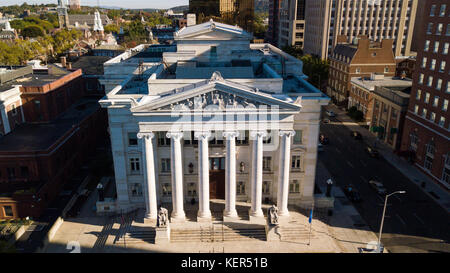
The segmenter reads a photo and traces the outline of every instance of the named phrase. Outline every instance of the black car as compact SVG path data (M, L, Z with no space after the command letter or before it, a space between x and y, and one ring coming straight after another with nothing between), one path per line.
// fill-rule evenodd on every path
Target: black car
M379 158L379 153L376 149L371 146L367 146L366 149L366 150L369 154L371 157L375 158Z
M345 186L344 191L348 198L353 202L360 202L361 200L361 198L358 190L351 184Z
M351 133L351 137L356 140L360 140L362 139L362 135L358 132L356 131L352 131Z
M328 137L327 137L322 134L321 133L319 137L319 142L323 145L325 145L329 144L329 140Z

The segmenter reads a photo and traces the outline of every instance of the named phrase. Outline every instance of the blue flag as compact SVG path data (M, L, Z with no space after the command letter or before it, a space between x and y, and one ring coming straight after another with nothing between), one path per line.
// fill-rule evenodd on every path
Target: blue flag
M312 221L313 213L313 209L311 209L309 219L309 223L313 222Z

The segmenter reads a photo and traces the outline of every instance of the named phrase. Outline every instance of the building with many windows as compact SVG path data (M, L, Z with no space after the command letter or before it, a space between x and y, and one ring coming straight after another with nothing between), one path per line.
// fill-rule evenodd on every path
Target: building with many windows
M450 60L449 56L450 46L450 4L443 0L426 0L422 29L424 34L418 51L416 69L413 78L411 97L405 123L401 149L405 151L412 151L415 155L415 165L445 188L450 190L450 143L449 139L450 119L448 108L450 97Z
M115 68L117 76L121 70L125 79L114 85L115 76L103 81L107 89L107 94L100 102L103 107L108 109L117 194L117 199L106 205L109 210L123 210L146 207L147 219L156 219L158 206L167 207L171 212L171 222L182 222L186 220L185 206L190 202L198 203L197 221L207 221L211 219L211 201L218 199L226 204L222 216L230 221L238 218L236 202L247 202L252 205L250 211L245 212L251 221L263 220L262 202L277 203L281 217L288 215L288 205L310 206L313 201L321 107L329 102L328 98L306 81L307 76L302 73L302 62L269 44L251 44L252 35L238 27L211 21L182 29L175 33L176 52L163 52L161 59L141 58L139 66L133 56L152 48L142 45L111 60L105 66L105 75L113 75L108 71ZM98 203L97 207L101 210L103 203ZM132 73L141 69L142 73Z
M293 46L303 48L304 44L305 17L305 6L306 0L283 0L280 7L279 14L279 18L278 41L277 45L280 47L289 46Z
M338 37L342 35L347 37L347 42L351 42L360 35L364 35L375 41L380 41L384 39L394 39L393 48L395 56L407 56L416 55L411 50L411 46L416 15L417 4L419 0L333 0L323 1L319 0L312 3L308 3L306 11L307 17L307 28L305 32L305 44L307 45L305 53L314 54L326 59L331 52L332 54L332 48L339 43Z

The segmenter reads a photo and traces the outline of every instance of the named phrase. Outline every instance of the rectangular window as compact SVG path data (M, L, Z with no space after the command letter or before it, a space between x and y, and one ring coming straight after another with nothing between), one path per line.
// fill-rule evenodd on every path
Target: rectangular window
M134 146L138 145L137 133L128 133L128 145L130 146Z
M237 184L236 190L236 194L239 195L245 195L245 183L243 181L239 181Z
M447 111L448 107L448 104L449 102L446 98L443 102L442 109L443 111Z
M418 114L419 107L420 106L416 105L414 107L414 113L417 114Z
M436 35L441 35L443 30L443 24L441 23L439 23L436 30Z
M419 78L419 83L422 84L423 84L424 76L424 74L420 73Z
M300 185L298 180L292 180L289 184L289 192L292 193L299 193L300 191Z
M266 171L271 171L271 163L272 165L271 159L273 158L269 157L263 157L263 170Z
M433 81L433 76L429 76L428 78L427 85L428 87L432 87Z
M444 72L445 70L446 65L446 61L441 61L440 68L439 67L439 72Z
M163 183L162 186L162 195L166 197L171 196L172 192L171 183Z
M422 61L422 68L425 68L427 64L427 57L424 57Z
M158 133L157 131L158 139L158 145L161 146L170 146L170 138L167 138L166 136L167 132L163 132L159 131Z
M443 4L440 6L440 10L439 15L441 17L445 16L446 8L446 6L447 5Z
M433 102L433 107L437 107L439 102L439 96L435 96Z
M427 110L425 107L422 111L422 116L425 120L427 116Z
M423 92L419 89L418 88L416 95L416 100L420 100L421 96L421 92Z
M171 165L170 158L162 158L161 161L161 172L170 172L171 170Z
M135 197L141 197L142 195L142 185L139 183L133 183L130 187L130 191L132 196Z
M430 121L435 122L436 116L437 115L433 112L431 112L430 117Z
M431 62L430 66L430 70L435 70L436 63L436 59L432 59Z
M449 49L450 45L450 43L445 43L443 49L443 53L444 55L448 54Z
M439 47L439 41L435 41L434 46L434 53L438 53Z
M442 79L438 79L436 86L436 89L440 91L442 87Z
M433 158L429 157L430 156L425 156L424 165L424 166L427 170L431 171L432 167Z
M5 217L11 217L15 216L13 214L12 206L4 206L3 209L4 209L4 213Z
M430 13L430 17L436 16L435 15L436 5L432 5L431 8Z
M21 176L25 178L28 178L29 174L29 170L27 166L21 166L20 168L21 172Z
M430 45L430 41L428 39L425 43L424 51L427 52L429 49Z
M434 23L428 23L427 30L427 34L432 34L433 24Z
M302 144L302 130L295 130L294 141L293 139L294 144Z
M292 161L291 165L292 169L300 169L301 165L301 156L294 155L296 156L292 156Z
M140 163L139 158L130 158L130 170L133 172L139 172L140 170Z
M193 197L197 195L196 190L196 184L194 183L188 183L187 188L187 192L188 196L189 196Z
M11 107L11 112L13 116L17 115L17 109L15 104L12 104Z
M431 94L427 92L425 95L425 100L424 101L425 103L429 103L430 95Z
M444 116L441 116L439 122L439 126L444 127L445 123L445 119L446 120Z

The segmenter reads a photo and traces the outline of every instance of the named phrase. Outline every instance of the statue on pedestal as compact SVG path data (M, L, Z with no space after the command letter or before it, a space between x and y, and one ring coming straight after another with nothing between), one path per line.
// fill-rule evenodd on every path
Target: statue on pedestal
M268 221L269 225L278 225L278 209L275 205L271 205L273 206L269 208L268 213Z
M157 226L158 227L167 227L168 225L168 210L162 207L161 207L158 213Z

